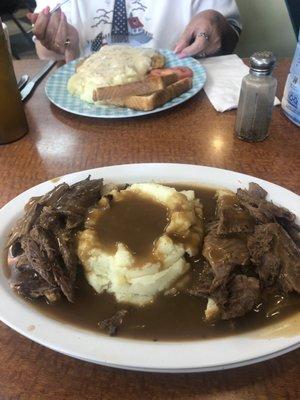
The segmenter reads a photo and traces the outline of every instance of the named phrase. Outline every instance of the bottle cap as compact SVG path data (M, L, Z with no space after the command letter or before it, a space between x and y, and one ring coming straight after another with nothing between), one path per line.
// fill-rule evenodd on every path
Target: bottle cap
M273 69L276 62L276 58L272 52L270 51L260 51L262 52L257 52L253 54L250 58L251 71L259 75L267 75L271 73Z

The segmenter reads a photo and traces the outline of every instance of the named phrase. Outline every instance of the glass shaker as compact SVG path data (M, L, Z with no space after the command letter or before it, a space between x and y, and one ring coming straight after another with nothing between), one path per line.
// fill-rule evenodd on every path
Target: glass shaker
M276 59L272 52L266 51L254 53L250 59L250 71L248 75L243 78L236 119L235 130L237 137L243 140L253 142L263 141L268 135L269 124L270 124L277 86L277 80L272 75L272 71L275 65Z
M1 18L0 19L0 144L5 144L17 140L27 133L28 129L27 123L15 76L13 68L12 61L8 48L7 41L3 30Z

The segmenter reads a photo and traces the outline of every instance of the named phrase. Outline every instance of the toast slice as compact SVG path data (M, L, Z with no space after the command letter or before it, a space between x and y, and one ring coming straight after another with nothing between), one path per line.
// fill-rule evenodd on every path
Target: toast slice
M149 75L142 80L119 85L102 87L98 88L93 91L93 101L102 101L110 99L114 99L125 98L131 96L136 96L147 95L160 90L164 89L168 86L177 81L177 75L172 73L165 76L153 76Z
M141 111L150 111L163 105L174 98L179 96L192 88L192 78L185 78L169 85L165 88L157 91L149 95L139 96L130 96L126 98L112 99L105 101L105 103L121 107L125 107L130 108Z

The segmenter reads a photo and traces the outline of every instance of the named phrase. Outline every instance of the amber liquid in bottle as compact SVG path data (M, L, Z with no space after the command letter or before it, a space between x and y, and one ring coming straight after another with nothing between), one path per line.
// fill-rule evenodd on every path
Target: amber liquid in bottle
M0 144L5 144L17 140L27 133L28 129L27 123L15 76L11 58L2 26L2 22L0 17Z

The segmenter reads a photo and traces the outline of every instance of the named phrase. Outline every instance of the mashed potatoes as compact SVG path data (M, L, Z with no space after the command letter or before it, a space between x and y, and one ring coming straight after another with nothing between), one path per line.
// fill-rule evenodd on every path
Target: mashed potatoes
M90 214L86 222L86 229L79 234L78 243L78 254L84 268L86 278L91 286L99 293L106 291L114 294L118 302L124 302L139 305L143 305L153 300L156 294L171 288L189 269L189 265L183 256L187 253L191 256L196 255L201 249L203 233L202 206L192 190L179 192L173 188L153 183L132 184L125 190L112 190L108 196L102 198L97 206Z
M95 53L85 60L77 69L76 73L69 79L67 87L69 92L73 95L80 97L81 100L93 103L93 91L99 87L112 86L137 81L143 79L147 73L151 68L152 57L157 53L151 49L144 49L121 45L103 46L99 52Z

